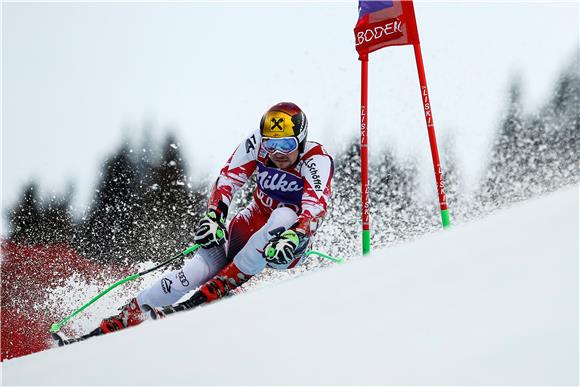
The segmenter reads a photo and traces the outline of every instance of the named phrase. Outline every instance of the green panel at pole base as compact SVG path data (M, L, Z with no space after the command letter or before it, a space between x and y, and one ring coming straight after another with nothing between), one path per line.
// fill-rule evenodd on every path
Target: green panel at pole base
M365 255L369 254L370 250L370 230L363 230L362 234L363 244L363 255Z
M441 214L442 222L443 227L446 228L450 227L451 223L450 224L450 219L449 215L448 210L441 210Z

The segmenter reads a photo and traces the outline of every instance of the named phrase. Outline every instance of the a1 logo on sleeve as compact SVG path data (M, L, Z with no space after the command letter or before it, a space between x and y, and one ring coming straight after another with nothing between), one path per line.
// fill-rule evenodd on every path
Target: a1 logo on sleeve
M250 153L251 151L255 150L257 144L257 140L256 139L255 134L251 134L253 135L247 139L245 143L246 153Z

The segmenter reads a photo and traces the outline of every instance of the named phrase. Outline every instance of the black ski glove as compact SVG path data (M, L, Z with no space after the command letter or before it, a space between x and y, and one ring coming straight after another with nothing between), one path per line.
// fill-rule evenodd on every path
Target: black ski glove
M200 245L204 248L209 248L219 246L225 243L227 239L227 231L224 224L225 219L214 210L209 210L207 214L199 221L195 231L194 242Z

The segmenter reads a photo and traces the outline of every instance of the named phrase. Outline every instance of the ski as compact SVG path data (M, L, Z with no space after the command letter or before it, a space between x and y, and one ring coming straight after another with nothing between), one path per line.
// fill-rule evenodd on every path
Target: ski
M59 332L55 332L51 333L52 338L56 345L60 346L58 347L69 345L78 342L86 340L93 337L99 336L105 334L100 328L96 328L96 329L89 333L79 337L69 338L64 334Z
M174 305L170 305L163 307L159 311L159 315L152 313L153 319L157 319L166 317L168 315L183 311L189 310L201 305L208 301L207 297L200 291L196 291L189 299L178 304Z
M193 309L207 302L207 297L200 291L196 292L187 300L175 305L169 305L155 311L151 309L144 309L145 313L149 312L152 319L157 320L175 313ZM61 332L55 332L51 333L52 338L56 345L60 347L86 340L100 335L107 334L101 328L97 328L87 334L73 338L69 338Z

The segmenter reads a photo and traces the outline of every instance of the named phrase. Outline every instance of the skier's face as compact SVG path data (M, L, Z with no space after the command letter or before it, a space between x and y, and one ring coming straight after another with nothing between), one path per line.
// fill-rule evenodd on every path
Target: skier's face
M294 164L298 157L299 153L298 149L294 151L287 154L284 154L280 152L276 152L272 154L268 154L270 158L276 166L278 168L284 169Z

